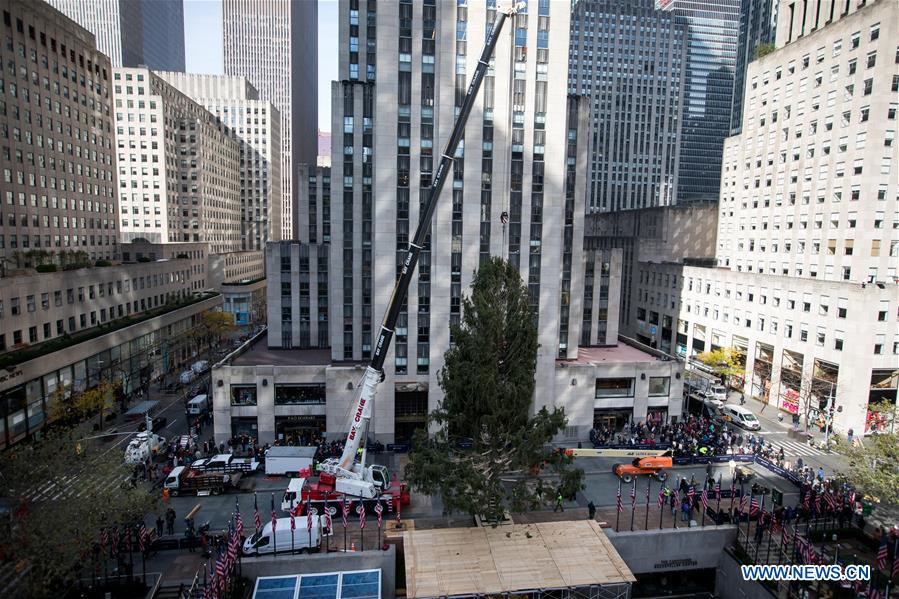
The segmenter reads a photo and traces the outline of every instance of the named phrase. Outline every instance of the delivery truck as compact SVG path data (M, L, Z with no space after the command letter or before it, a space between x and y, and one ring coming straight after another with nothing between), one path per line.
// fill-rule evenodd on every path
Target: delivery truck
M168 490L171 496L194 494L200 496L221 494L232 488L237 486L241 473L230 474L216 473L208 473L183 466L178 466L171 471L164 482L164 488Z
M313 516L311 531L308 527L306 516L296 519L296 529L291 531L290 518L277 518L274 534L271 521L265 524L262 529L258 531L244 542L243 549L244 555L250 556L259 555L270 555L275 553L308 552L316 552L321 548L322 536L329 536L332 532L326 528L328 521L326 516Z
M194 416L202 415L209 411L210 407L210 402L209 397L205 394L201 394L194 397L187 403L186 410L187 414Z
M279 446L273 446L266 451L265 458L265 471L267 475L275 475L296 474L305 469L312 470L316 449L315 447Z

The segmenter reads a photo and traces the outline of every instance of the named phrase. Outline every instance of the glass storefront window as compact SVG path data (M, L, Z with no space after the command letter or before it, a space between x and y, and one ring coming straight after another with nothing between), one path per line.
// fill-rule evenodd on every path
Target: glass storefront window
M236 406L253 406L257 405L257 389L255 385L232 385L231 390L231 405Z
M649 387L648 394L650 397L665 396L669 396L670 377L649 377Z
M282 405L311 404L324 404L326 400L325 384L301 384L285 385L281 385L275 385L275 405Z
M606 379L597 379L595 397L600 398L634 397L635 378L608 378Z

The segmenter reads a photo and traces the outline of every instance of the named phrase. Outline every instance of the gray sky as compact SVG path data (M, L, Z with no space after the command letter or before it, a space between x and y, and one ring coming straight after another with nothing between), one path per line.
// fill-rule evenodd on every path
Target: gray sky
M223 74L222 20L220 0L184 0L186 71L196 73ZM319 83L318 88L318 113L319 130L330 131L330 82L337 78L338 27L337 29L338 5L337 0L319 0L318 15L318 39L319 43L318 58Z

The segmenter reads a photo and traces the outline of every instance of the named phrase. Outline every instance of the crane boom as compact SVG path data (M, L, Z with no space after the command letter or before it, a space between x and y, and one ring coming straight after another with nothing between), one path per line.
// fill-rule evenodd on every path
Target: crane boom
M519 3L506 12L498 11L492 29L488 35L482 52L462 104L460 111L441 157L439 165L432 183L414 236L410 243L398 278L395 284L370 362L363 377L359 399L354 410L344 450L338 462L324 465L325 469L334 474L340 472L362 475L353 465L365 428L371 417L371 405L378 384L381 380L384 361L391 342L402 304L406 297L441 192L453 162L456 151L497 42L500 33L507 18L517 13L523 3Z

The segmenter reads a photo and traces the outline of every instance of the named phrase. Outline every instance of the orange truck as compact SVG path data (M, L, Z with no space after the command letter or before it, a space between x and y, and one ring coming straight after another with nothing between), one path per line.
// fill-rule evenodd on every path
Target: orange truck
M631 463L620 464L616 464L613 469L613 473L617 476L625 483L631 483L635 476L644 474L654 476L661 481L665 481L668 476L666 469L670 469L673 464L671 456L652 456L635 458Z

